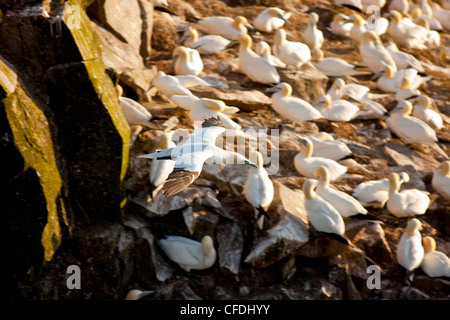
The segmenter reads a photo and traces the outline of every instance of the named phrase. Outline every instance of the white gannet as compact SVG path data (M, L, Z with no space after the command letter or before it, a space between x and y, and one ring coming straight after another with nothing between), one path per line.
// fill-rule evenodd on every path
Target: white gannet
M409 0L391 0L388 7L388 12L394 11L394 10L399 12L402 14L409 13L410 9L410 5Z
M402 266L409 271L412 271L420 266L424 256L424 249L422 245L422 239L421 235L420 230L422 230L422 223L417 219L414 218L408 221L405 232L402 235L398 244L396 252L397 262Z
M200 174L205 161L212 159L215 163L236 164L244 164L256 167L256 165L248 160L241 154L225 150L215 145L216 138L226 130L219 118L211 118L204 121L202 127L193 131L188 139L184 143L180 144L175 147L164 150L160 150L156 152L139 156L139 158L160 159L169 159L176 160L174 169L170 174L163 186L162 191L167 197L175 194L189 187Z
M345 234L345 224L343 219L336 208L317 194L314 189L317 187L317 180L307 179L304 183L302 188L305 196L304 205L308 215L309 221L314 228L318 231L323 232L332 236L335 235L342 239L338 241L349 244L350 242Z
M226 113L230 115L239 111L239 108L227 106L223 101L213 99L205 98L197 99L195 104L190 110L189 114L190 118L194 123L194 128L197 128L196 124L202 123L204 119L214 118L218 116L226 129L232 129L237 130L241 129L241 126L232 120Z
M398 49L397 45L392 41L390 41L388 45L385 47L395 62L396 66L398 70L410 68L413 68L417 70L422 73L426 72L425 71L420 61L412 55L408 53L402 51Z
M272 106L275 111L287 119L292 121L299 122L310 121L319 119L323 117L319 111L306 101L300 98L291 96L292 92L292 87L287 83L283 82L275 86L266 90L266 91L271 92L275 92L272 96Z
M158 125L151 122L153 117L149 111L143 106L135 100L122 96L123 92L123 88L119 85L116 85L116 88L118 95L119 102L121 107L121 111L126 120L130 126L135 125L141 125L153 129L159 129Z
M393 215L400 218L412 216L425 214L426 210L427 210L430 203L430 199L427 192L416 189L409 189L403 190L399 193L400 186L401 184L399 175L396 173L390 173L389 178L389 197L386 206L389 212Z
M346 193L338 190L331 186L330 185L330 181L328 169L323 166L318 169L316 173L319 180L316 189L316 193L326 201L330 203L339 213L343 217L349 217L359 215L363 215L368 216L368 212L361 204L358 200Z
M414 108L413 109L412 116L413 116L423 121L428 124L431 128L435 130L441 130L444 126L443 119L441 115L437 112L431 109L431 105L432 101L429 97L424 95L420 95L415 99L413 104Z
M275 67L271 65L268 61L261 57L251 50L252 41L250 36L246 34L241 34L238 39L240 43L239 48L239 66L241 71L249 77L253 81L265 84L275 84L280 82L280 77Z
M210 84L205 81L197 76L189 75L177 76L167 75L162 71L158 71L157 75L152 82L152 86L156 87L158 91L164 95L169 98L174 95L192 95L191 91L188 88L196 86L210 86Z
M379 103L375 101L367 99L364 99L359 106L360 110L357 114L355 118L360 119L366 120L371 119L379 119L383 117L387 114L387 110Z
M345 37L350 37L350 30L351 30L353 26L353 22L351 21L350 17L341 13L338 13L333 16L333 19L329 26L332 33L338 36Z
M271 49L268 43L264 41L259 41L255 46L255 52L266 60L272 65L276 67L286 68L286 64L282 62L279 58L271 54Z
M420 17L419 17L415 23L420 26L424 27L427 31L427 35L426 39L424 43L427 48L436 48L440 47L441 43L440 35L439 32L431 29L429 21L422 16Z
M310 49L316 48L319 49L321 48L324 42L324 39L323 32L317 28L317 24L319 20L319 17L317 13L313 12L312 11L309 15L310 22L308 24L306 29L303 33L301 37L302 42L309 46Z
M422 21L424 20L428 21L428 29L431 30L438 31L442 31L443 28L441 23L436 18L431 15L429 15L423 14L423 11L421 7L416 7L412 10L411 15L412 19L415 24L421 25Z
M169 175L173 170L176 161L170 160L163 160L153 159L150 167L149 178L151 186L155 187L155 188L161 185L165 182ZM163 150L175 147L175 143L171 139L172 134L168 133L164 133L158 137L158 150Z
M443 161L440 166L434 172L432 178L432 182L431 182L433 189L439 193L443 198L448 199L450 200L450 161Z
M436 18L442 25L445 30L450 31L450 10L446 10L442 8L441 7L440 5L434 2L432 4L432 16Z
M301 137L296 135L296 137L300 142L302 146L302 150L294 157L294 165L297 171L304 176L312 179L316 178L316 172L320 167L324 166L329 170L330 181L334 181L340 178L347 171L347 167L344 166L331 159L320 157L313 157L313 145L311 141L307 138Z
M398 70L397 69L395 62L391 56L381 42L378 35L372 31L366 31L363 35L361 40L361 44L359 50L361 57L364 63L373 73L377 73L384 70L385 66L389 65L393 67L394 71Z
M402 16L400 12L394 10L389 13L389 17L391 18L387 32L386 32L397 45L410 49L414 48L419 49L424 49L427 47L424 45L428 32L424 27L417 25L407 18Z
M334 100L344 99L348 97L358 101L362 101L366 100L370 97L369 93L370 89L366 86L351 83L347 85L342 78L337 78L332 84L327 93L333 101Z
M291 15L291 13L275 7L271 7L264 10L257 15L253 22L253 25L256 30L269 33L277 30L281 28L288 20Z
M296 42L290 41L286 39L286 31L283 29L279 29L275 34L273 47L272 47L274 55L276 56L284 63L288 66L292 66L298 69L306 62L308 62L311 58L311 52L308 46L300 42Z
M195 24L196 29L201 33L206 34L219 35L227 39L232 40L237 40L240 34L247 34L247 28L252 28L245 17L241 16L236 16L234 19L230 17L220 16L210 16L200 20Z
M330 159L336 161L340 160L348 156L352 153L348 146L344 142L334 139L329 133L325 132L321 132L314 134L310 135L307 137L313 144L313 157L322 157Z
M411 68L399 70L395 72L392 66L388 65L384 68L383 74L377 81L378 88L386 92L396 92L402 89L403 78L409 78L409 82L408 86L412 89L416 89L431 78L431 76L425 77L421 77L416 69Z
M332 100L328 94L324 94L326 95L321 96L314 106L323 116L325 118L331 121L349 121L355 118L359 112L359 108L355 105L345 100L340 99L338 100Z
M311 64L317 69L326 75L330 77L337 77L341 76L352 75L362 73L356 70L355 71L356 66L349 63L343 59L334 57L324 57L323 51L318 48L312 48L311 51Z
M205 35L200 37L197 30L191 26L189 26L178 43L180 43L187 47L195 49L201 54L216 54L224 50L231 41L219 35Z
M402 80L400 88L395 94L395 98L397 102L398 102L411 99L421 95L421 92L417 89L411 88L411 78L407 77L406 77Z
M354 14L349 17L352 19L353 23L352 29L350 31L350 38L358 44L361 42L362 36L366 31L374 31L377 35L381 35L385 33L388 27L389 23L387 19L382 17L375 19L375 23L370 25L358 14Z
M264 220L264 216L267 216L267 210L272 202L274 197L274 189L273 184L269 177L267 172L264 167L263 154L253 149L249 157L252 160L256 159L257 168L250 168L244 186L245 199L259 212L254 216L257 220L259 228L262 229Z
M389 199L389 178L384 178L379 180L371 180L360 183L353 191L352 196L356 198L364 207L382 208ZM399 178L399 184L409 181L409 175L405 172L401 172Z
M217 254L211 236L203 236L201 243L191 239L179 236L171 235L159 240L159 244L169 259L175 262L183 269L188 272L191 270L201 270L209 268L215 263Z
M436 243L433 237L426 236L423 239L424 256L420 266L424 273L431 277L450 277L450 258L444 253L436 250Z
M402 101L390 112L390 116L386 119L386 123L391 130L402 140L407 143L419 143L428 145L438 152L442 156L446 159L450 157L435 143L438 141L435 131L428 125L420 119L410 116L413 107L410 101Z
M173 62L174 70L176 75L192 75L197 76L203 69L203 63L200 56L199 52L196 50L191 48L187 48L183 46L179 46L174 49L173 56L174 61Z

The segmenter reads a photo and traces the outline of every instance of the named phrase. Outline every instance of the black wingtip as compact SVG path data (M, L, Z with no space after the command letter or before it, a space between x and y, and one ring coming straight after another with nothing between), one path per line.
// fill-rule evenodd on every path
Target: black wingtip
M258 215L257 220L262 216L266 217L267 219L271 220L271 218L268 214L263 208L259 207L257 208L256 208L259 214Z

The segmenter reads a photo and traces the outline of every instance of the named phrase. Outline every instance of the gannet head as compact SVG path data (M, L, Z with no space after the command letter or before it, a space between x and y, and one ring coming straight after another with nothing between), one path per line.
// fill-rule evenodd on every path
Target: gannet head
M317 13L313 12L312 11L309 15L311 25L312 24L317 24L319 20L319 17Z
M247 18L246 18L242 16L237 16L234 20L232 24L233 28L237 29L235 30L239 30L243 29L241 27L245 26L245 28L250 29L254 29L248 22Z
M318 179L322 179L325 180L327 179L329 175L329 171L328 170L325 166L320 166L316 171L316 175Z
M363 44L367 44L372 42L372 41L376 42L378 41L378 37L375 32L369 30L365 32L364 32L362 36L361 43Z
M422 243L423 241L424 252L427 253L434 252L436 249L436 243L434 239L435 238L429 237L431 236L427 236L423 238Z
M286 23L288 23L288 21L285 16L285 12L282 10L278 8L274 7L267 9L266 14L267 14L272 17L281 19L282 20Z
M214 250L214 245L211 236L207 235L203 237L201 243L202 247L202 251L204 255L208 255L213 248Z
M309 51L311 51L311 60L314 61L320 61L324 59L324 55L323 52L320 48L313 48Z
M450 161L445 161L441 163L440 168L440 175L443 176L449 176L450 174Z
M411 236L417 235L418 231L422 230L422 225L421 221L415 218L412 218L412 219L408 221L406 228L406 233Z
M314 105L314 107L323 107L327 109L331 108L332 104L331 98L329 94L324 94L326 95L321 96L318 100Z
M402 14L396 10L392 10L388 15L389 19L390 18L393 23L400 23L402 19Z
M318 183L318 181L314 179L308 179L303 183L303 187L302 189L304 193L306 199L308 200L314 198L315 195L314 190L316 187Z
M362 26L363 25L363 21L364 21L362 17L361 16L357 14L353 14L352 16L351 14L351 17L353 21L354 25L358 26Z
M274 40L274 44L277 46L281 45L286 39L286 31L284 29L280 29L275 33Z
M292 87L288 83L282 82L273 87L266 89L266 92L282 92L282 93L284 97L289 96L292 94Z
M431 107L431 100L428 96L422 95L421 95L415 99L415 101L418 105L419 104L425 108L427 108ZM405 79L407 79L406 77Z
M391 114L398 113L399 113L403 115L410 115L412 111L413 107L410 101L402 101L397 104L397 106L390 112Z

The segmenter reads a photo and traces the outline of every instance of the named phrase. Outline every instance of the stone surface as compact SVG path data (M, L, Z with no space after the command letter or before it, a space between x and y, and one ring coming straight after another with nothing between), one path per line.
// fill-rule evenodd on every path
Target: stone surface
M328 79L326 75L315 69L307 67L303 67L300 71L293 72L292 70L284 70L278 69L280 76L280 82L286 82L291 85L293 90L292 95L303 99L308 102L312 104L316 103L319 98L326 93L324 89L326 87Z
M230 273L234 275L239 275L242 253L244 246L244 238L242 232L239 227L235 222L230 222L228 223L220 224L217 228L216 236L218 244L218 259L221 270L226 273Z

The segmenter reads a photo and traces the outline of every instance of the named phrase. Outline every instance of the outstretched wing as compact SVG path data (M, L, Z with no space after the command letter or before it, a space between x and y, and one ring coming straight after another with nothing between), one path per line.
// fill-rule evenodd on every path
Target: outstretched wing
M174 169L169 175L167 179L162 188L164 195L168 197L177 193L185 189L190 186L199 175L199 172L193 171L187 171L183 169Z

